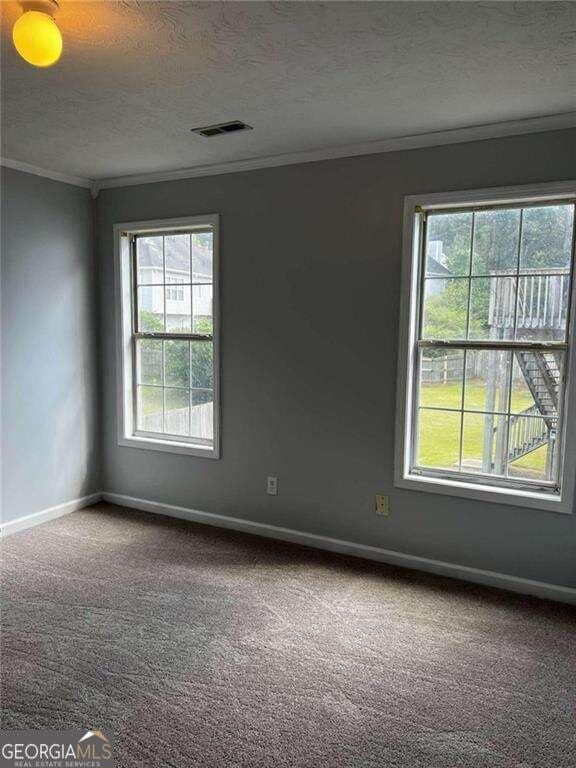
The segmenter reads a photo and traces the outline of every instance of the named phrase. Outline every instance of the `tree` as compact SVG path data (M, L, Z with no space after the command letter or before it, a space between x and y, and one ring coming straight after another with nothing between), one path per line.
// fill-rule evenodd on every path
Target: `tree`
M203 389L213 389L213 346L211 341L189 340L170 340L142 339L138 341L140 356L141 380L146 384L162 385L162 359L164 353L164 383L170 386ZM140 310L141 324L150 332L164 332L164 327L158 316L146 310ZM202 334L212 334L212 321L208 318L197 318L195 322L195 332Z
M572 241L573 204L550 205L523 208L504 208L473 212L433 213L427 219L427 242L437 241L441 243L441 263L454 277L440 278L444 287L441 292L431 292L425 303L425 334L432 338L456 338L465 336L468 319L468 306L470 302L470 337L475 338L488 338L490 329L488 324L491 293L495 276L514 276L519 265L521 272L538 273L561 269L569 271ZM469 303L467 280L461 278L472 274L471 294Z

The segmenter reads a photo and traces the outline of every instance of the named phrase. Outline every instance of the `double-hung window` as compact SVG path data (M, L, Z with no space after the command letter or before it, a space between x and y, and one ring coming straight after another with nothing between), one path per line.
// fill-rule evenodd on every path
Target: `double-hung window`
M119 442L123 445L214 457L219 453L218 363L218 216L206 216L184 219L116 225L118 290L119 294Z
M574 247L576 190L567 184L546 187L413 197L407 198L405 228L404 303L399 382L399 409L396 481L400 486L569 512L572 504L575 468L574 335Z

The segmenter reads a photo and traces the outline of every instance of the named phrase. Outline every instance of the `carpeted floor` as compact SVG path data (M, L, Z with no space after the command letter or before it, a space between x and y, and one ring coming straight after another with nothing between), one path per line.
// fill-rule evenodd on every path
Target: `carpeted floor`
M576 609L226 531L102 505L9 537L3 543L2 728L105 728L114 732L117 767L237 768L573 768L576 764Z

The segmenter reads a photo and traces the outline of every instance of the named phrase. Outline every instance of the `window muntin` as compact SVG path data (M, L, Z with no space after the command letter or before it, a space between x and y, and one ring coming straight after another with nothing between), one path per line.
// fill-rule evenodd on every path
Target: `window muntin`
M559 494L563 417L570 291L574 243L574 203L559 201L509 206L485 206L481 209L430 210L421 214L421 274L414 359L416 372L412 413L412 442L410 448L410 473L548 492Z
M213 318L213 287L214 235L212 226L175 232L156 232L152 234L135 234L131 235L133 324L132 335L134 359L133 373L134 435L191 443L207 447L214 446L215 400Z

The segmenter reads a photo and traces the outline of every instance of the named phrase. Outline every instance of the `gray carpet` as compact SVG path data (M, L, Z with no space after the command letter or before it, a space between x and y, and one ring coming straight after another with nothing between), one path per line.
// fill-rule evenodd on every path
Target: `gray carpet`
M3 728L105 728L113 731L118 767L290 768L573 768L576 764L575 705L576 663L576 609L258 538L102 505L9 537L3 542L2 724Z

